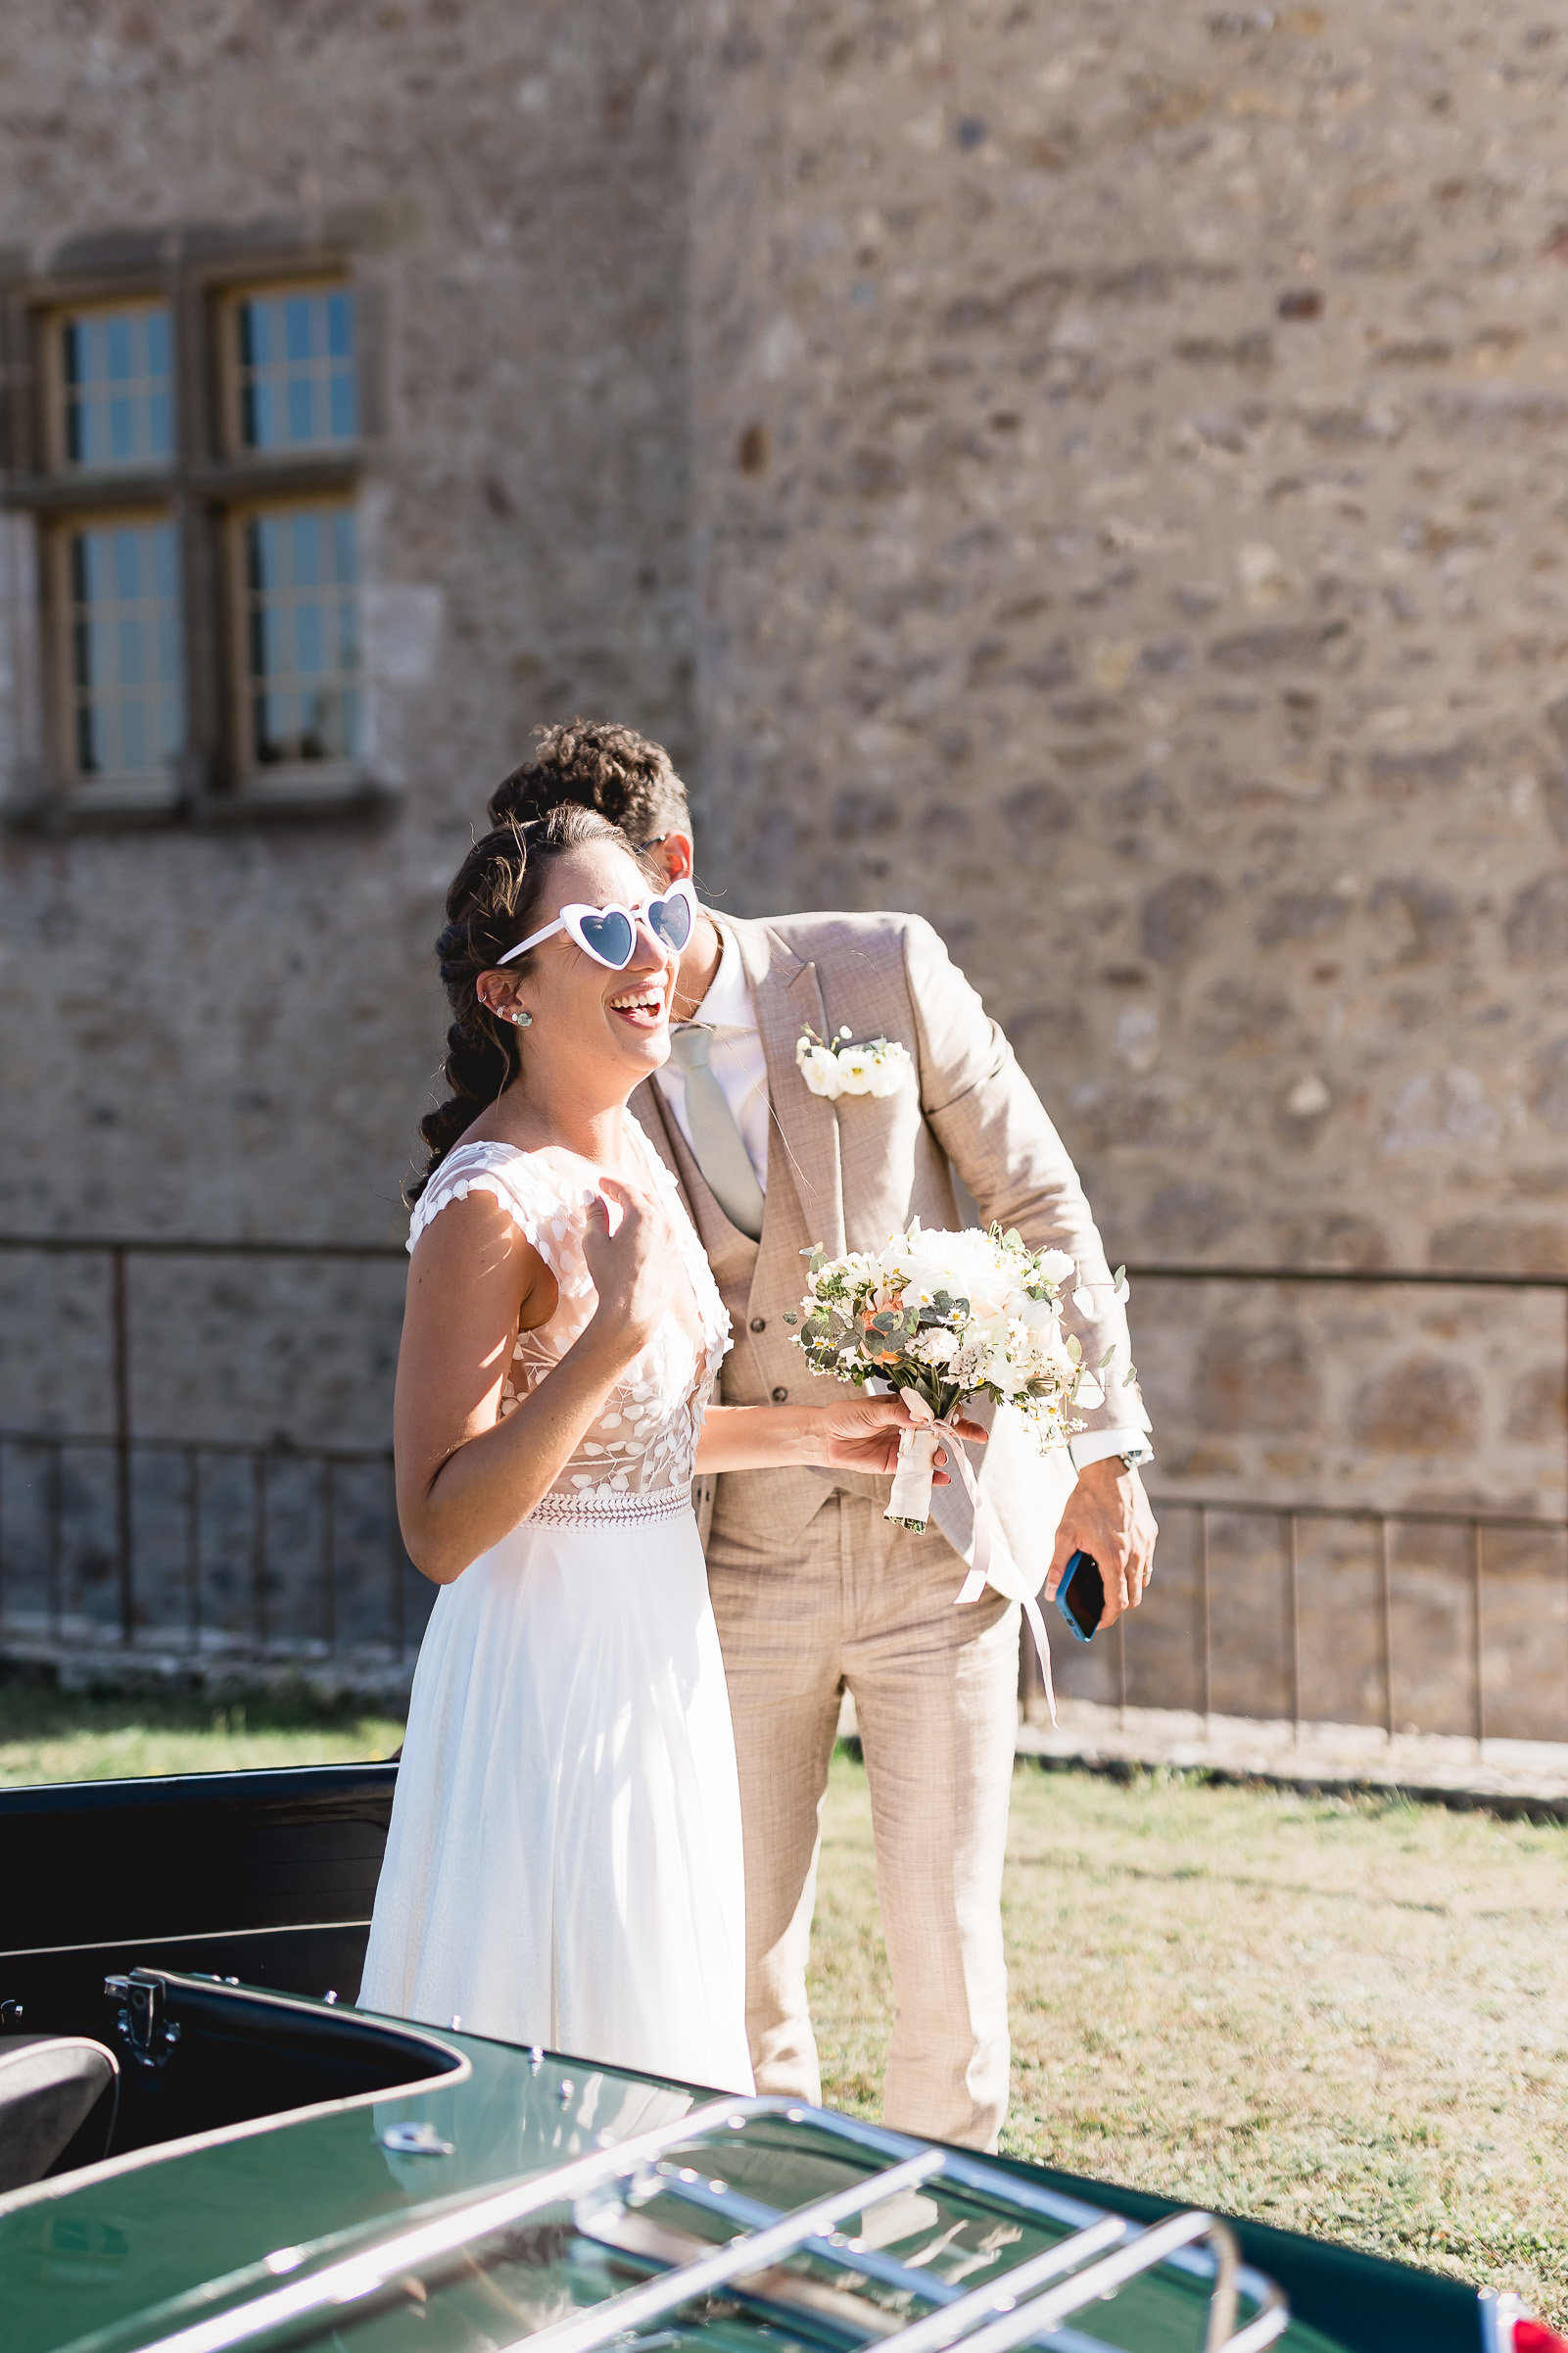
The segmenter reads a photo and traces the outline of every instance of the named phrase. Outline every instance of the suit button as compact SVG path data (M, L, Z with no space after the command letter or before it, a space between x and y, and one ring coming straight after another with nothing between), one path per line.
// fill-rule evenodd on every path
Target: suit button
M749 1329L754 1333L762 1333L766 1327L766 1319L759 1316L750 1319Z
M784 1386L776 1386L772 1391L772 1399L775 1404L782 1404L786 1402L788 1393L787 1388Z

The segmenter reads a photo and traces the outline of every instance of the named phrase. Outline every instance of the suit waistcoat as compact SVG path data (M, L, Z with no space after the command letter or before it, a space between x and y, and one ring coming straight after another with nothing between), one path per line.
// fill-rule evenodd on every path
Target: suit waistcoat
M756 1319L761 1331L752 1330L753 1288L762 1246L736 1227L716 1199L673 1115L665 1114L663 1124L699 1237L731 1318L733 1342L718 1380L718 1402L731 1405L764 1405L799 1393L802 1403L815 1380L804 1358L793 1350L780 1362L787 1335L778 1318ZM837 1485L871 1484L800 1467L732 1472L696 1480L696 1501L705 1542L711 1527L725 1534L768 1530L771 1547L803 1529ZM780 1197L790 1186L785 1154L771 1154L768 1199L774 1215L798 1215L792 1198ZM838 1384L822 1381L821 1388L843 1394Z

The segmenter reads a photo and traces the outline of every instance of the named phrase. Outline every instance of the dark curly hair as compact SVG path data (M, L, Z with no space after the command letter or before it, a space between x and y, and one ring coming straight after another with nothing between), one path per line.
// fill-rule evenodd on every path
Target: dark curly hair
M530 820L564 802L592 809L622 829L639 850L673 831L690 833L691 821L686 790L665 748L623 726L575 718L567 723L536 731L540 740L534 753L497 788L488 805L492 825L499 825L509 817Z
M435 945L439 969L452 1013L443 1072L450 1097L420 1122L420 1133L430 1151L426 1170L408 1189L408 1200L415 1200L463 1131L518 1076L521 1065L516 1028L490 1011L477 994L477 979L529 933L551 859L588 842L607 841L635 853L621 830L581 805L556 805L540 819L506 819L473 845L447 893L445 927ZM531 957L507 969L525 971Z

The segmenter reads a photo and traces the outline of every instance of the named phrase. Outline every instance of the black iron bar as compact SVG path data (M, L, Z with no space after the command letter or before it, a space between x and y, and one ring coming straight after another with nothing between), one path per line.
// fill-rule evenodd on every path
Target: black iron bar
M1481 1288L1514 1290L1568 1291L1568 1273L1473 1273L1403 1269L1305 1269L1266 1265L1129 1264L1125 1270L1129 1277L1146 1280L1326 1284L1331 1285Z
M384 1447L295 1448L270 1442L263 1447L253 1441L136 1436L133 1440L133 1452L143 1454L168 1454L186 1456L194 1446L203 1454L252 1460L261 1452L279 1459L310 1463L329 1458L336 1464L392 1464L391 1449ZM24 1446L57 1444L78 1450L113 1450L117 1443L113 1435L69 1433L58 1437L46 1431L0 1427L0 1441Z
M0 1250L55 1256L108 1251L154 1257L260 1257L405 1262L406 1250L399 1243L334 1242L116 1236L78 1237L44 1235L0 1234Z
M1480 1521L1471 1521L1471 1637L1473 1660L1474 1718L1473 1731L1478 1756L1484 1747L1485 1733L1484 1675L1482 1609L1483 1528Z
M324 1635L329 1653L337 1649L337 1619L335 1578L335 1490L334 1466L329 1456L321 1460L319 1466L319 1504L321 1519L321 1545Z
M1504 1513L1479 1513L1404 1508L1389 1509L1377 1506L1328 1505L1296 1502L1282 1503L1200 1495L1164 1494L1150 1496L1157 1512L1193 1511L1224 1515L1286 1518L1293 1514L1302 1519L1337 1519L1373 1524L1385 1518L1395 1524L1527 1529L1557 1532L1568 1526L1568 1518Z
M1392 1524L1389 1515L1383 1514L1381 1521L1381 1560L1380 1563L1383 1712L1386 1737L1392 1742L1395 1727L1392 1592Z
M1128 1275L1144 1280L1322 1284L1359 1287L1402 1286L1555 1291L1568 1293L1568 1273L1459 1272L1392 1268L1361 1270L1182 1262L1173 1264L1128 1263ZM405 1247L400 1242L328 1241L173 1236L23 1234L0 1232L0 1250L57 1255L114 1250L158 1257L285 1257L404 1263Z
M201 1640L201 1501L200 1450L192 1445L187 1449L186 1509L186 1563L188 1629L192 1651L199 1651Z
M51 1630L56 1642L61 1639L63 1612L63 1442L57 1439L45 1441L48 1450L46 1474L47 1513L47 1569Z
M1201 1637L1202 1650L1201 1702L1205 1738L1209 1737L1212 1709L1212 1635L1210 1528L1207 1509L1201 1509L1199 1514L1200 1550Z
M1294 1740L1299 1744L1301 1737L1302 1709L1300 1638L1299 1553L1299 1515L1293 1511L1288 1515L1288 1532L1289 1546L1288 1574L1289 1613L1288 1620L1292 1724Z
M116 1244L109 1252L113 1407L116 1452L116 1515L120 1642L128 1646L134 1641L135 1615L132 1548L132 1504L128 1314L126 1292L126 1252Z
M267 1551L267 1507L266 1454L259 1449L254 1455L252 1468L253 1506L252 1599L253 1625L258 1645L264 1649L268 1636L268 1621L266 1588Z

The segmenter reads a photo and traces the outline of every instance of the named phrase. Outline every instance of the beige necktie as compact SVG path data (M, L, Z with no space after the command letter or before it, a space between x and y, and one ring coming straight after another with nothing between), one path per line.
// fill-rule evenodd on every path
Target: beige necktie
M694 1159L711 1191L733 1224L753 1240L760 1240L765 1200L733 1111L708 1063L713 1032L704 1026L689 1024L671 1029L671 1061L683 1073L687 1120Z

